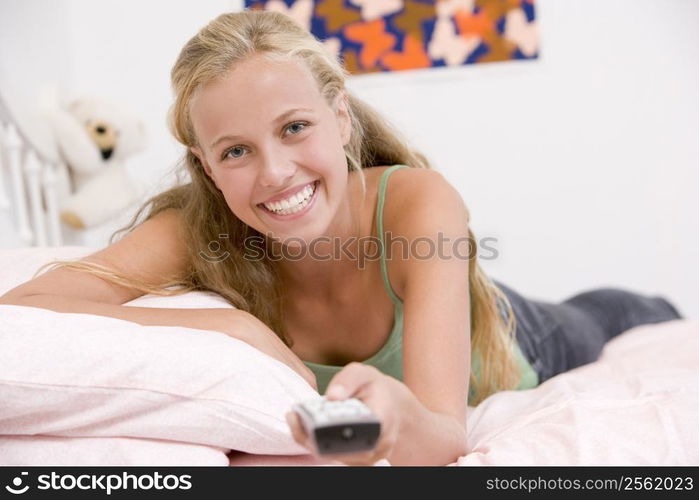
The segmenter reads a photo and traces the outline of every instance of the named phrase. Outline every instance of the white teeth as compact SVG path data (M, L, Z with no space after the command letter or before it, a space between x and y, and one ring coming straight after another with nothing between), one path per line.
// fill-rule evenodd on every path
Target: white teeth
M290 215L302 209L307 205L315 190L315 183L308 185L296 194L288 199L262 204L269 210L281 215Z

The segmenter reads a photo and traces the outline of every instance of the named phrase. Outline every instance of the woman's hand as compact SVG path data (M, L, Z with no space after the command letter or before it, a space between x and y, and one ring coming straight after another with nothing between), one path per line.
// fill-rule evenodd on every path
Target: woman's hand
M218 330L245 342L266 354L284 363L300 375L317 391L317 384L315 375L296 354L292 352L276 334L264 323L252 314L236 309L222 309L223 313L221 317L215 319L219 324Z
M399 437L404 421L420 409L419 403L408 387L395 378L385 375L374 367L354 362L347 365L332 378L325 395L328 400L342 400L352 397L360 399L374 412L381 422L381 432L376 447L370 452L339 455L324 455L323 458L340 461L348 465L371 465L381 459L390 457ZM310 439L305 432L298 416L295 412L288 412L286 418L295 441L313 453L317 453Z

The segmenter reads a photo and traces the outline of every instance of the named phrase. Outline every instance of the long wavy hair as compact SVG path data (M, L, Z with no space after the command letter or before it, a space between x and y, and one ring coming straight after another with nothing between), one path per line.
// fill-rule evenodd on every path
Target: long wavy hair
M209 290L219 294L235 307L250 312L271 328L286 344L290 343L282 318L283 295L278 274L270 259L252 261L245 258L244 239L261 234L238 219L230 210L223 196L189 148L197 144L189 112L190 99L197 89L228 72L240 62L253 55L300 60L311 70L322 96L329 105L340 92L346 92L352 129L351 138L345 148L348 170L358 174L365 189L364 168L402 164L414 168L433 168L425 156L407 146L407 141L387 120L344 87L348 73L339 61L309 32L284 15L268 11L245 10L241 12L221 14L184 45L171 72L171 78L175 99L169 113L169 126L176 139L186 147L186 153L178 165L176 185L148 199L137 211L129 223L111 236L110 245L118 234L127 232L165 210L174 209L180 213L183 221L183 237L189 256L189 269L182 275L157 285L123 275L107 267L92 262L59 260L46 263L37 273L47 267L62 267L90 273L108 281L156 295L175 295L194 290ZM474 251L469 262L469 278L472 358L480 368L480 377L470 376L471 393L470 403L475 405L496 391L516 388L520 378L514 351L515 318L509 301L480 268ZM214 241L218 242L221 253L227 252L229 257L217 263L199 256ZM468 234L473 243L475 238L469 227ZM220 234L228 234L228 239L220 240ZM498 303L504 306L504 315L499 309Z

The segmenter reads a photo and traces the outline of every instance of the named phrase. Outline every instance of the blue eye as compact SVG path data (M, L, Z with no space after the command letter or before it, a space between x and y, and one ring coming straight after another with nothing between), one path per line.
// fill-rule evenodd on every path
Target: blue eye
M286 131L290 131L291 135L297 135L310 125L308 122L302 121L297 121L289 124L285 129ZM221 159L223 161L229 159L238 159L242 157L242 153L237 155L233 153L236 151L243 151L249 149L239 145L231 148L223 152Z
M231 155L229 154L237 150L241 150L246 149L240 146L236 146L227 150L223 153L222 160L224 160L228 158L232 158L234 159L239 158L242 156Z
M303 127L292 135L294 135L305 129L308 124L307 122L297 121L299 122L294 122L290 124L287 128L287 130L291 130L292 127L296 126L300 126Z

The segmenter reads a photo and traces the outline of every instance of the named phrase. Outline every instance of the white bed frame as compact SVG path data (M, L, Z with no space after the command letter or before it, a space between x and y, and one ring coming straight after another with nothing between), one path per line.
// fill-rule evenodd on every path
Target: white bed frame
M56 155L52 158L40 150L16 122L0 96L0 211L13 221L22 246L58 246L64 244L58 208L59 194L57 181L61 175L65 175L67 168Z

